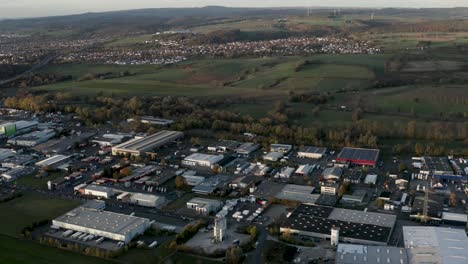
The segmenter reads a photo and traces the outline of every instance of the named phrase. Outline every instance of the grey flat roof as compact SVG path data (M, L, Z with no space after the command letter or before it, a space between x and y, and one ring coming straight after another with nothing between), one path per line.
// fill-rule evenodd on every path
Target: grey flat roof
M336 264L366 264L364 263L372 264L376 263L397 264L407 264L408 262L407 250L405 248L401 248L388 246L372 246L352 244L344 244L340 243L337 248L336 259Z
M437 257L441 257L441 262L436 262L434 263L453 264L464 264L468 263L468 239L464 229L456 229L439 227L421 226L403 226L403 234L405 247L411 248L410 257L414 263L427 263L426 255L432 252L433 256L430 258L435 261Z
M284 187L281 191L277 193L275 197L279 199L298 201L299 201L303 203L315 203L319 196L319 194L312 194L315 188L314 187L298 185L290 184L288 184L284 186Z
M329 235L332 227L336 227L340 228L340 237L350 238L377 242L382 243L386 243L390 237L393 226L390 227L385 221L368 221L362 219L362 217L341 217L342 213L350 213L347 211L352 211L356 212L365 213L365 212L322 206L301 204L289 217L283 225L283 227L306 232ZM339 218L334 215L334 210L347 210L338 213ZM365 223L366 222L373 222L373 224ZM380 225L374 223L378 222ZM379 215L378 213L372 213Z
M173 131L168 131L164 130L166 131L161 131L155 134L142 138L134 139L126 142L119 145L115 146L116 149L124 149L138 151L143 151L150 148L154 145L166 143L165 141L169 140L173 140L179 138L183 136L183 132Z
M381 150L375 149L356 148L344 147L338 155L337 159L356 160L377 161L380 151Z
M310 153L321 154L324 155L327 149L323 147L305 146L300 148L299 152Z
M397 216L388 214L368 212L354 210L339 208L335 208L329 216L330 219L338 220L342 221L358 223L374 225L381 226L389 227L393 227L396 221Z
M105 211L100 211L82 207L78 207L54 220L57 221L72 225L76 225L96 230L108 232L121 235L127 235L140 226L150 222L148 219Z

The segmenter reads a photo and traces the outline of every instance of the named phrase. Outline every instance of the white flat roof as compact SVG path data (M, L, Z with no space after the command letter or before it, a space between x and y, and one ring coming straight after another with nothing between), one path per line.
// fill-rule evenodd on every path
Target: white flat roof
M193 153L185 158L186 161L203 162L208 162L212 164L214 164L222 160L225 157L222 155L214 155L199 153Z
M40 166L47 166L64 160L70 158L70 156L60 155L56 155L51 157L40 161L35 164L35 165Z
M405 247L415 249L411 254L411 258L413 259L413 263L426 263L427 259L421 252L422 251L434 252L434 259L438 254L442 261L434 263L453 264L464 264L468 263L468 239L464 229L456 229L439 227L421 226L403 226L403 234Z
M121 144L114 147L116 149L122 150L139 151L145 151L151 148L161 145L165 144L169 141L174 140L178 138L183 137L183 133L176 131L161 131L157 133L143 138L136 138Z
M132 233L133 230L138 228L142 225L149 225L150 220L143 218L106 211L100 211L82 207L78 207L63 215L55 219L54 221L62 222L71 225L75 225L92 229L126 236Z

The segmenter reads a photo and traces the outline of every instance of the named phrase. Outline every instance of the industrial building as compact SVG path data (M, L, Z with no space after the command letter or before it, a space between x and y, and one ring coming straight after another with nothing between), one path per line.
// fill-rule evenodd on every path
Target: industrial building
M175 123L173 120L166 119L154 117L152 116L143 116L138 118L141 120L141 123L149 124L154 125L165 126L169 126ZM132 119L127 119L127 122L132 122L136 121L135 119L131 118Z
M308 176L313 172L316 167L316 165L312 165L306 164L304 165L300 165L298 169L295 172L296 175L304 176Z
M51 129L45 129L47 130L40 131L36 131L26 134L12 138L7 141L8 144L27 147L33 147L39 144L47 141L52 138L56 135L55 131Z
M343 173L343 169L339 167L328 167L330 168L325 168L322 173L322 175L323 179L328 180L333 180L335 181L340 179Z
M464 264L468 263L468 239L464 229L455 229L439 227L425 226L403 226L403 236L405 248L408 249L409 262L413 264L433 263L438 264Z
M117 200L124 202L126 202L137 205L147 207L151 207L155 208L161 205L165 202L165 198L163 196L153 195L154 194L136 193L124 192L117 196Z
M283 200L294 201L298 201L302 203L309 204L314 204L320 195L318 194L312 194L315 188L310 186L297 185L293 184L286 184L275 196L275 198Z
M40 144L32 148L37 151L41 152L45 154L54 154L61 153L65 152L73 147L74 145L84 143L86 142L96 134L92 132L82 133L80 132L66 138L56 139L52 139L46 142Z
M327 149L322 147L317 147L307 146L303 146L305 147L301 147L298 152L298 157L301 158L320 159L325 156L326 152Z
M258 144L252 143L248 142L250 143L244 143L237 148L236 151L237 154L243 155L247 156L252 154L254 152L260 148L260 145Z
M205 179L205 177L201 176L189 175L185 175L185 174L181 176L184 177L185 181L186 181L187 185L191 186L195 186L201 184Z
M196 197L191 199L191 200L187 202L187 208L195 210L198 214L208 215L213 212L215 213L219 211L222 207L223 206L223 202L217 200L202 198Z
M16 155L16 152L14 150L10 149L0 148L0 161L2 161L7 159Z
M464 175L463 171L454 160L450 160L446 157L423 157L421 159L423 163L421 170L420 168L420 173L425 175L429 175L436 179L440 182L461 182L465 183L468 182L468 174Z
M288 179L294 174L295 170L293 167L283 167L280 172L279 172L273 177L278 178L284 178Z
M454 173L453 169L447 157L422 157L423 166L422 167L420 171L422 173L428 175L453 175Z
M126 142L118 145L112 148L112 155L124 155L139 156L147 152L150 152L159 147L169 144L169 143L181 138L185 135L181 132L173 131L162 131L155 134L146 137L133 139Z
M286 154L290 152L292 149L293 148L292 145L278 144L271 144L270 147L270 151L273 152L278 152Z
M35 164L35 165L43 168L46 167L55 167L55 168L66 163L70 160L71 157L70 156L60 155L56 155L49 158L47 158L36 163Z
M244 175L234 179L229 185L229 187L234 189L236 188L240 189L244 189L255 186L255 185L257 182L258 177L257 177L250 175Z
M219 189L223 189L227 188L229 183L231 180L230 176L224 175L216 175L211 177L207 178L201 183L192 188L192 191L196 193L201 194L207 195L213 193L217 190Z
M2 134L7 137L10 137L27 133L37 128L38 124L38 122L34 121L26 121L22 120L22 121L11 122L7 122L0 124L0 134Z
M80 232L106 238L117 241L128 243L135 237L145 232L151 225L150 220L143 218L111 212L82 207L78 207L52 221L53 227Z
M367 245L347 244L342 243L338 245L336 254L335 263L338 264L376 264L380 263L393 264L408 264L408 257L406 248L402 248L387 246L371 246Z
M236 141L226 140L222 140L217 143L217 144L210 146L207 147L208 151L215 152L224 153L228 152L232 152L236 150L236 149L242 144Z
M377 183L378 175L376 174L369 174L367 175L366 176L364 182L366 184L371 184L375 185Z
M103 134L91 140L91 142L95 143L102 147L111 147L119 144L125 141L126 140L131 138L131 134Z
M101 198L107 199L115 195L116 193L114 189L108 187L97 185L92 184L88 185L81 190L80 191L83 195L87 195L96 197Z
M387 245L396 222L396 215L391 215L345 209L322 206L301 204L287 219L280 229L281 232L289 232L301 235L326 239L330 239L331 235L331 230L335 227L339 228L339 240L345 242L369 245Z
M37 171L36 170L36 169L32 167L17 167L13 169L8 171L1 174L1 177L4 181L9 182L17 179L23 176L29 175Z
M276 162L280 160L282 157L283 159L284 154L281 152L270 152L264 156L263 159L269 161Z
M380 149L374 149L354 148L346 147L341 150L336 159L336 162L341 163L349 163L355 165L359 165L366 166L375 167L379 158Z
M1 161L1 166L5 168L14 168L22 166L26 166L32 164L36 160L35 157L34 157L30 155L20 154L18 155L12 156Z
M220 154L221 155L213 155L198 153L193 153L185 158L182 162L183 165L192 166L212 167L212 166L217 164L224 159L224 156Z

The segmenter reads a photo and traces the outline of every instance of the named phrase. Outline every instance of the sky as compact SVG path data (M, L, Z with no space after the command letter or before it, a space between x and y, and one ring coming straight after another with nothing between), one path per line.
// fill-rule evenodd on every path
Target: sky
M105 11L147 8L176 7L200 7L210 5L245 7L273 7L296 6L316 6L339 7L418 7L458 7L463 6L468 7L468 0L325 0L238 0L0 0L0 18L34 17L60 15Z

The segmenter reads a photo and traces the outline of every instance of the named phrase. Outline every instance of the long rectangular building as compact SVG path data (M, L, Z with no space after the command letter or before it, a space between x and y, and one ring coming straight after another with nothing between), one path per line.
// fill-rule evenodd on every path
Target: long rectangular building
M375 167L379 158L380 149L376 149L354 148L346 147L341 150L336 159L337 162L342 163L351 163L349 164L368 166Z
M150 227L151 223L149 219L143 218L106 211L98 210L82 207L78 207L52 221L53 226L65 229L89 234L127 243L131 241L135 237L145 232Z
M129 154L132 156L139 156L144 153L152 151L156 148L163 146L184 136L183 132L173 131L162 131L155 134L146 137L133 139L124 143L118 145L112 148L112 155L124 155Z
M396 220L396 216L392 215L337 208L322 206L301 204L287 219L280 229L281 232L289 232L297 234L325 239L330 239L331 235L331 229L334 227L339 228L339 237L341 241L352 243L371 245L387 245L393 230Z
M464 229L455 229L439 227L423 226L403 226L403 230L404 246L408 249L410 262L414 264L424 264L428 263L441 264L464 264L468 263L468 239Z

